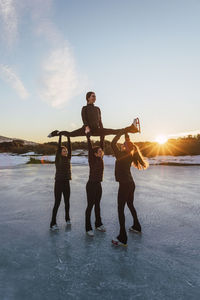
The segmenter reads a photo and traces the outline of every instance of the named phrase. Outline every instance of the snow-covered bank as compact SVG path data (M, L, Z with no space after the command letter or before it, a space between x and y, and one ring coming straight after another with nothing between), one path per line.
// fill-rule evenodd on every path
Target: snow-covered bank
M24 140L20 138L12 138L8 137L0 136L0 143L10 143L19 141L23 143L25 145L36 145L37 143L35 142Z
M15 155L7 153L0 153L0 168L11 167L17 166L18 165L25 164L29 161L30 157L28 156Z
M41 162L45 161L54 162L55 158L55 155L37 155L33 152L29 152L29 153L18 155L6 153L0 153L0 168L13 167L18 165L22 165L27 163L30 159L32 157L38 160L41 160ZM195 155L197 156L159 156L151 158L148 159L150 165L156 165L171 164L184 166L185 165L199 165L200 167L200 155ZM86 154L86 152L82 150L75 150L77 151L73 151L72 162L72 164L86 165L88 164L88 160ZM110 155L105 155L104 158L104 164L107 165L114 165L115 161L114 157Z
M159 165L165 163L176 163L182 165L200 165L200 155L191 156L187 155L189 156L159 156L148 159L150 165Z

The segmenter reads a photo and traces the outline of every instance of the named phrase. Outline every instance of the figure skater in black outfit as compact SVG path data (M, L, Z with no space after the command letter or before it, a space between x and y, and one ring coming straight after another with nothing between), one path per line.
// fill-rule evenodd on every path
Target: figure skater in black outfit
M103 232L107 231L106 230L102 222L101 218L100 207L100 203L102 194L102 190L101 183L103 179L104 164L103 159L104 152L103 151L103 141L101 140L100 146L92 147L92 144L89 136L87 134L88 146L88 159L90 171L89 172L89 179L86 185L87 201L87 206L85 214L85 227L87 235L93 237L94 233L92 229L90 218L91 218L91 212L94 205L95 213L95 226L96 230Z
M127 236L125 226L125 220L124 209L126 203L130 210L133 218L133 226L129 228L130 231L134 231L140 233L141 231L141 226L139 222L136 210L133 204L134 198L135 183L132 177L130 169L131 165L135 167L140 170L148 168L148 164L143 157L138 147L130 141L129 137L126 133L125 138L126 140L122 147L120 151L117 146L117 142L120 138L123 132L115 136L111 144L113 150L116 158L115 167L115 179L119 182L118 199L118 213L120 228L120 232L117 238L113 239L112 242L114 245L118 245L127 246Z
M62 136L60 133L59 138L58 149L57 149L55 161L56 168L55 181L54 189L55 201L52 213L52 217L50 225L51 230L57 230L58 228L56 221L57 212L61 202L62 193L64 197L65 207L65 217L66 223L67 225L71 225L69 213L70 205L70 191L71 169L71 142L69 136L68 138L67 149L65 146L61 146L61 140Z
M94 105L94 104L96 100L96 96L94 92L88 92L86 95L87 105L82 107L82 111L81 113L83 124L84 125L80 128L71 132L65 131L61 131L60 133L66 136L74 137L81 136L86 136L84 135L88 134L91 136L100 136L100 142L102 143L105 135L115 135L119 133L122 129L113 129L103 128L103 126L101 116L101 112L100 108ZM136 133L140 131L139 122L139 118L135 119L131 125L126 128L129 131L127 132ZM50 137L56 136L56 130L47 135Z

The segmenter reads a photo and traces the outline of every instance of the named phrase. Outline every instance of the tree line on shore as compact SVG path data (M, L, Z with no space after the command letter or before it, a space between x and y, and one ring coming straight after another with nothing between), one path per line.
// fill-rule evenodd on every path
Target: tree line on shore
M169 139L165 144L161 145L156 142L136 142L135 144L139 146L141 151L145 157L153 157L159 155L170 155L174 156L193 155L200 155L200 134L195 136L189 135L187 137L183 137L175 139ZM35 152L35 154L47 155L51 155L55 154L57 147L57 142L52 142L40 144L34 144L28 145L24 143L24 141L19 140L15 140L11 142L4 142L0 143L0 152L6 152L18 154L23 154L29 152ZM77 142L72 142L72 150L82 149L83 150L87 150L87 141L79 141L81 142L75 141ZM111 146L111 142L105 139L105 145L104 150L106 155L112 155L113 153ZM93 144L98 146L99 142L98 141L94 141ZM66 142L63 142L63 145L66 145Z

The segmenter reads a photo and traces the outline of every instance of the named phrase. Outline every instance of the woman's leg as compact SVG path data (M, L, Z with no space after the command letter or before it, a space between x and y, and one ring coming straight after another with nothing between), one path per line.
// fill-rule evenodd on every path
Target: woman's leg
M127 191L126 186L128 186L124 183L119 182L118 199L118 215L120 227L120 232L117 238L118 238L119 241L125 244L127 243L127 236L125 226L125 219L124 210L127 198L126 189Z
M94 205L94 188L93 183L88 181L86 186L87 200L87 207L85 213L85 226L86 232L92 230L91 222L90 220L91 216L91 212Z
M134 198L135 183L133 182L132 182L129 187L129 192L128 196L127 205L132 215L133 219L133 226L131 227L138 227L136 228L140 229L139 231L141 231L141 226L140 225L137 214L136 210L133 204Z
M92 128L91 131L91 135L94 136L101 136L112 135L116 135L120 133L124 134L128 132L133 133L137 133L138 131L137 127L135 127L132 123L132 125L125 128L117 129L100 128Z
M70 132L66 131L65 134L66 135L70 137L85 136L85 126L83 126L80 128Z
M96 218L95 222L95 226L96 228L101 226L102 225L103 225L101 220L100 205L101 198L102 194L102 187L100 182L98 183L96 183L95 200L95 218Z
M68 221L70 220L69 212L70 206L70 184L69 180L65 182L63 186L63 191L65 206L65 220Z
M119 132L123 132L121 131L124 130L124 134L126 131L125 129L116 129L100 128L96 128L94 129L92 128L90 133L92 137L93 136L103 136L101 137L108 135L115 135L119 133Z
M102 140L104 140L104 136L107 135L114 135L118 134L122 130L124 130L124 134L126 131L126 129L116 129L98 128L92 128L90 132L90 135L93 136L100 136ZM60 131L59 133L63 135L69 136L69 137L86 136L85 130L85 126L84 126L80 128L70 132L68 131Z
M58 209L60 205L62 193L62 182L56 181L55 180L54 191L55 201L52 213L52 219L50 224L50 228L51 227L56 224L56 218Z
M133 124L130 126L125 128L119 129L98 128L91 128L90 135L93 136L101 136L102 139L104 139L104 136L107 135L115 135L121 133L123 130L125 134L127 132L133 133L137 133L138 131L137 126L136 128ZM63 135L69 136L70 137L85 136L85 126L83 126L80 128L70 132L68 131L60 131L59 133Z

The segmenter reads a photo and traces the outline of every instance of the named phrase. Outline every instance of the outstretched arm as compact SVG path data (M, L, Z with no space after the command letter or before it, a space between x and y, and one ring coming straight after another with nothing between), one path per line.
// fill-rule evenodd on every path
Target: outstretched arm
M117 143L120 138L123 133L124 135L124 131L120 131L113 139L111 143L111 146L114 152L116 158L119 158L121 153L121 152L118 148Z
M72 153L71 141L69 136L67 136L68 141L67 146L68 154L68 158L71 159Z

